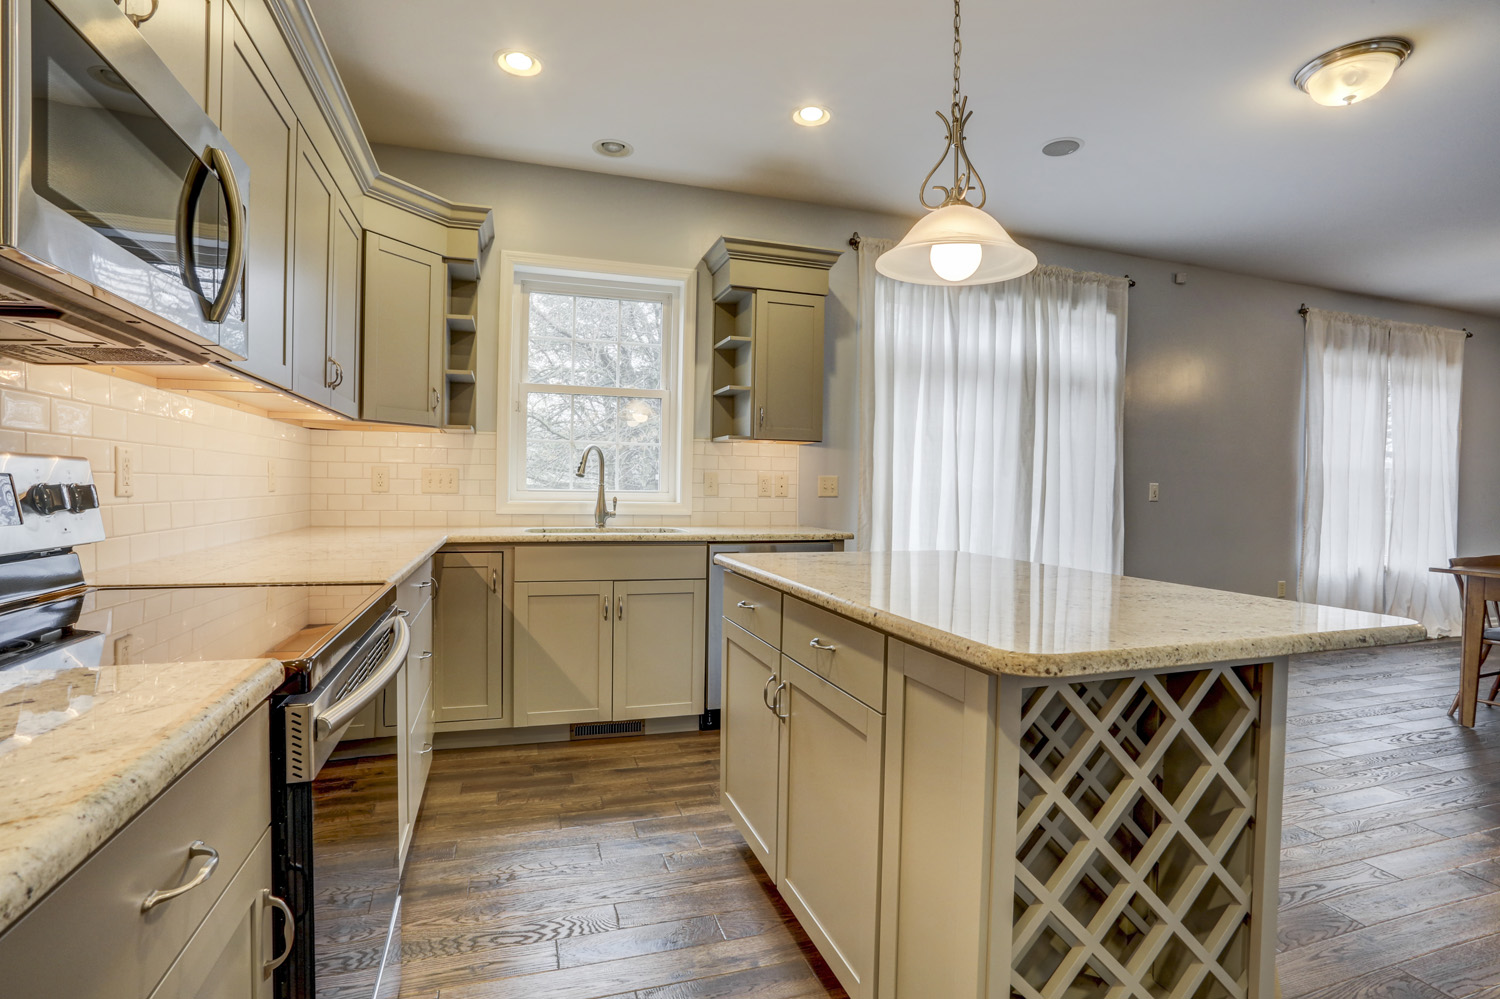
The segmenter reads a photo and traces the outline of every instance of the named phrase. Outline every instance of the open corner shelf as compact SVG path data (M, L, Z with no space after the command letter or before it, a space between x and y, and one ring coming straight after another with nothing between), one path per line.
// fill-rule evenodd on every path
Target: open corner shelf
M714 349L719 350L738 350L749 346L752 341L752 337L739 335L727 335L718 340L714 345Z
M714 390L713 395L717 397L726 397L743 395L751 391L751 386L747 385L725 385Z

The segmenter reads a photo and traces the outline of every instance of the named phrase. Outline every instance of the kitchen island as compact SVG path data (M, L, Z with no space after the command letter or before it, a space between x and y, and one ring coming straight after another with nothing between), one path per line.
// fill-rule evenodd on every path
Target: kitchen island
M1399 618L981 556L922 552L719 556L725 568L723 802L778 890L853 999L943 997L1185 996L1270 998L1274 993L1275 922L1288 655L1425 639L1421 625Z

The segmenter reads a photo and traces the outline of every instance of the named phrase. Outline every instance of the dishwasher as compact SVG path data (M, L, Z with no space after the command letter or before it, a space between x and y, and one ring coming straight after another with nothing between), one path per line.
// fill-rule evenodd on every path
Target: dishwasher
M844 547L842 541L711 544L708 549L709 566L708 613L708 646L706 660L705 711L700 720L700 730L713 730L719 728L722 697L723 580L725 569L715 563L715 557L720 554L757 553L818 552L841 551Z

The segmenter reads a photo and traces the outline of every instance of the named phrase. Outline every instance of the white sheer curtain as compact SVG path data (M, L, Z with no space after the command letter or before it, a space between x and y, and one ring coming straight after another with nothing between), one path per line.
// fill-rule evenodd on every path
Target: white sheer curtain
M1459 420L1464 332L1309 309L1306 324L1305 494L1300 595L1306 600L1418 619L1435 635L1454 635L1460 626L1457 591L1449 577L1428 572L1429 567L1444 564L1456 552Z
M860 244L864 454L860 527L863 546L872 550L939 550L969 552L1116 573L1122 568L1122 420L1127 280L1048 266L1006 283L953 289L896 282L874 273L873 260L890 243L868 239Z

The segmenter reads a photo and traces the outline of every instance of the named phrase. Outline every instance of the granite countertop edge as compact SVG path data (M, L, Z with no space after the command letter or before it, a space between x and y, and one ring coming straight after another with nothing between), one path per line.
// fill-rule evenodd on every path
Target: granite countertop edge
M7 929L96 852L266 700L284 680L283 665L275 659L254 660L261 667L236 684L212 704L182 724L144 754L129 762L76 802L27 830L24 842L0 853L0 933Z
M1121 649L1049 653L1024 653L1003 649L852 600L737 560L731 555L716 557L718 563L740 575L965 665L996 676L1049 677L1097 675L1257 658L1399 644L1427 639L1425 627L1416 623L1335 631L1149 645Z

